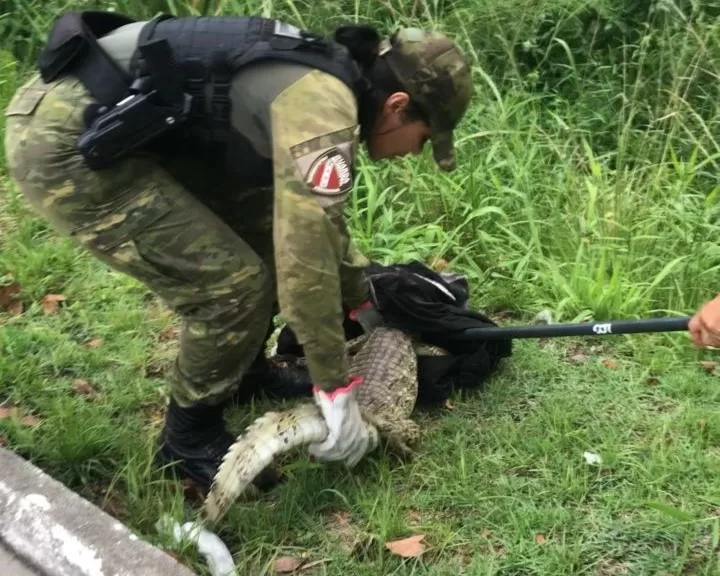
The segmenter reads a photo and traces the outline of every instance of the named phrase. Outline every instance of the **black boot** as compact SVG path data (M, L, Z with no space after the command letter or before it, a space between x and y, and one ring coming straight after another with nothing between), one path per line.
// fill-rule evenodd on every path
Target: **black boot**
M251 366L245 374L233 397L233 401L237 404L245 404L251 397L263 395L269 398L288 399L312 396L312 382L307 368L295 364L294 360L291 356L288 362L281 365L269 361L262 352L256 358Z
M200 405L188 408L181 408L172 398L166 412L164 429L159 440L159 448L156 458L156 465L163 467L170 464L180 476L189 478L196 482L204 491L208 491L224 456L235 439L226 429L223 417L223 411L226 404L215 406ZM266 489L276 484L280 479L268 468L253 483L259 488Z

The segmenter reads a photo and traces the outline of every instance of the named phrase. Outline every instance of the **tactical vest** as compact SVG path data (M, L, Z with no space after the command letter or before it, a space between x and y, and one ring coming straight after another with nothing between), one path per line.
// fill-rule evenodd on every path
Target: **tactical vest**
M50 34L50 38L38 61L38 66L46 83L65 73L76 74L100 103L87 111L86 120L90 130L79 143L88 161L103 167L102 159L120 156L128 149L143 148L162 155L177 154L199 155L211 162L222 157L224 167L250 166L257 177L252 185L272 184L272 163L255 153L252 147L242 135L231 129L229 92L232 76L247 65L271 59L307 65L337 77L353 91L359 103L368 88L367 83L345 46L276 20L254 16L238 17L175 17L163 15L152 20L142 30L128 75L112 62L94 39L134 20L105 12L68 13L57 21ZM141 99L146 83L154 90L146 102ZM125 141L122 147L111 139L110 130ZM136 106L135 110L124 114L123 106ZM129 123L142 124L134 133ZM106 120L101 117L116 111L116 115Z

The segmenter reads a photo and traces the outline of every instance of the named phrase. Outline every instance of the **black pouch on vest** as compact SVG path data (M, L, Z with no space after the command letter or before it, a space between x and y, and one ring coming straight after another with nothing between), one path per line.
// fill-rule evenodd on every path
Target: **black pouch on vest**
M145 61L146 75L134 79L126 73L109 57L98 43L97 38L134 20L108 12L71 12L59 18L51 31L48 42L38 59L38 67L44 80L48 82L65 74L71 74L80 79L98 103L90 105L84 113L88 129L79 139L78 146L90 168L97 170L108 167L128 152L140 147L157 136L183 123L189 111L191 98L182 92L182 83L168 41L150 42L138 47Z
M108 106L119 101L129 93L130 78L102 49L96 39L121 26L134 22L133 19L112 13L88 11L80 13L70 12L58 18L50 32L48 42L37 58L37 66L44 81L50 82L65 74L72 74L80 79L95 99L103 105Z

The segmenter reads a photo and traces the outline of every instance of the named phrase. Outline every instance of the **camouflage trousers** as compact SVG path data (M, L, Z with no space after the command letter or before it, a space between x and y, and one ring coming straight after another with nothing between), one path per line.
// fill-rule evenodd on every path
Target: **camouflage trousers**
M276 308L274 270L272 254L272 204L269 190L244 190L186 159L164 165L149 155L130 155L108 170L92 171L76 148L77 138L84 132L83 111L93 100L79 80L67 78L46 85L37 76L20 88L7 108L5 148L10 174L31 206L58 232L68 236L112 268L138 279L179 314L183 322L178 355L168 379L171 393L182 407L199 402L218 403L229 398L260 353L269 333ZM237 202L238 209L197 199L205 196L222 199L223 185L229 190L223 202ZM233 222L233 215L243 216Z

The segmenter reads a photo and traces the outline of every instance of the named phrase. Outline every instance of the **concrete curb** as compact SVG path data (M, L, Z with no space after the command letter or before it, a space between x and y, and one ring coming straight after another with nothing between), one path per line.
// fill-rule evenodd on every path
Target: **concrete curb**
M0 448L0 549L4 547L21 562L33 569L26 572L47 576L194 576L194 572L161 550L141 540L122 523L67 488L30 463L10 451Z

